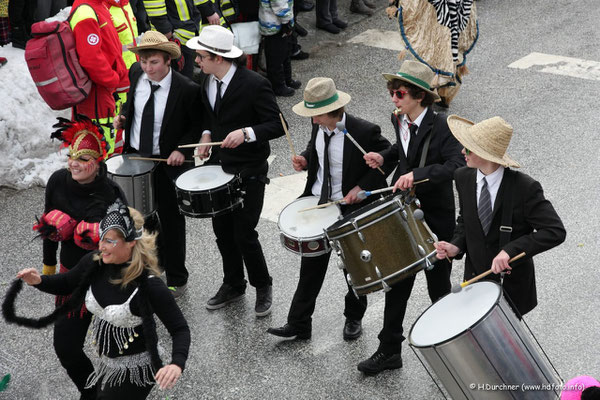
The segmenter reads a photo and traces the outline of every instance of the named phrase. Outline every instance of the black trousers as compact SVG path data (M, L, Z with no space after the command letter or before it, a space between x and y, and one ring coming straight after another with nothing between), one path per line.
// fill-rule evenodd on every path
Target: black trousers
M265 182L254 177L242 179L241 188L245 192L243 206L231 212L212 218L213 230L216 236L216 242L222 257L224 278L223 282L232 286L240 292L245 292L246 282L244 275L244 263L248 273L248 279L251 285L257 288L261 288L271 284L272 280L268 270L256 229L262 209L264 200Z
M338 19L337 4L337 0L316 0L316 4L315 8L316 14L316 22L317 26L320 26L332 23L333 19Z
M91 321L91 313L85 312L83 318L79 318L79 310L74 317L59 319L54 325L54 330L53 343L56 355L69 376L82 394L82 398L94 399L95 388L89 389L84 389L88 377L94 370L93 364L83 351L83 348L89 325Z
M403 335L403 323L409 298L417 275L413 275L393 285L391 290L385 294L384 322L383 327L378 336L380 342L378 350L387 353L401 353L401 343L406 339ZM451 288L450 280L451 264L446 260L439 260L434 263L434 268L429 271L425 271L429 296L433 303L450 292Z
M158 230L159 232L157 240L159 261L166 274L168 286L182 286L186 284L188 280L189 273L185 266L186 246L186 234L185 217L180 214L177 202L174 180L168 174L166 170L167 166L163 163L159 163L154 173L155 185L155 194L157 197L159 224L154 218L148 218L146 222L146 228L153 231Z
M265 56L267 69L267 76L274 90L286 86L286 82L292 81L291 58L291 36L284 36L280 33L264 37Z
M123 383L118 386L112 386L106 385L102 389L99 383L96 400L142 400L147 398L154 385L140 386L130 382L129 372Z
M301 265L300 276L297 288L292 301L288 315L288 324L300 331L306 332L311 330L312 324L312 317L316 304L316 300L323 284L331 254L331 252L315 257L301 257ZM346 318L356 320L361 320L367 308L367 300L366 296L356 297L348 285L348 291L345 297L345 307L344 314ZM344 270L344 277L347 271Z

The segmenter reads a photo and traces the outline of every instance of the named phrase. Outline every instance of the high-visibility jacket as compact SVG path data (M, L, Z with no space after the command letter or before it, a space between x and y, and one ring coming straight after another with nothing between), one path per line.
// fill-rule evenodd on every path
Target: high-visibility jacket
M122 47L122 54L126 67L129 69L132 64L138 60L135 54L128 50L126 46L129 45L137 45L136 41L138 36L137 22L129 0L104 0L111 5L109 9L112 17L113 23L117 31Z
M209 25L207 18L216 12L220 18L220 25L226 28L230 29L230 23L232 23L236 17L236 11L231 0L196 0L202 16L201 23L199 29L201 31L205 27Z
M173 32L173 36L180 40L183 46L188 40L197 35L200 18L200 13L196 7L199 0L144 0L143 2L151 24L154 29L164 34Z
M75 0L72 9L69 22L74 35L79 62L88 74L93 83L91 91L86 100L76 106L76 112L83 114L92 119L101 119L114 116L115 102L113 96L114 91L126 91L129 86L128 72L122 57L122 49L117 32L112 22L107 3L103 0Z

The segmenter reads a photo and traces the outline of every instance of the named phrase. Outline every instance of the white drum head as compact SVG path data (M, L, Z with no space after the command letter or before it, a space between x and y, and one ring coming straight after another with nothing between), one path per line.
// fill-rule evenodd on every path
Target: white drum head
M213 165L197 167L186 172L179 176L176 181L176 186L182 190L197 191L213 189L222 186L231 181L235 176L224 172L221 166Z
M149 173L155 166L154 161L144 160L132 160L128 157L139 157L139 154L120 154L112 156L106 160L107 171L113 175L130 176L134 176Z
M441 343L458 335L474 325L497 303L501 293L501 287L493 282L478 282L467 286L457 293L450 293L431 306L420 316L411 329L409 337L410 343L416 346L425 347Z
M286 206L280 214L278 224L281 231L291 236L299 238L305 238L319 236L324 234L323 230L338 221L338 217L341 213L338 205L333 205L323 208L299 212L300 210L318 205L319 198L315 196L310 196L298 199Z

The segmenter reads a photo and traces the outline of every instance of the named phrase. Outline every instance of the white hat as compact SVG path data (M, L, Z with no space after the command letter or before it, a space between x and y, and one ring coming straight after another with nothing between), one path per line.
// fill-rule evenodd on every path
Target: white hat
M204 28L203 28L199 35L190 39L186 44L187 47L194 50L204 50L226 58L236 58L242 55L244 51L233 45L234 41L234 36L232 32L222 26L216 25L210 25Z

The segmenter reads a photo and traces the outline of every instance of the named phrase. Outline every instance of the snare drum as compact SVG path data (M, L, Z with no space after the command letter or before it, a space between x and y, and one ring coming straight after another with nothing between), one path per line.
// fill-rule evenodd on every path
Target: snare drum
M391 285L426 268L431 268L436 259L433 243L437 240L422 221L415 217L415 212L418 208L416 199L406 205L401 195L377 200L349 214L326 230L326 234L336 252L342 258L349 276L346 278L358 295L362 295L382 289L389 290Z
M128 205L139 211L146 217L155 212L157 208L156 199L154 191L154 181L153 176L156 165L154 161L140 160L131 160L130 157L139 157L139 154L119 154L113 156L106 160L107 172L107 176L118 184L124 192Z
M484 281L472 284L455 293L450 293L432 305L419 317L410 330L409 342L426 360L453 399L557 399L563 382L552 367L548 359L542 356L502 295L502 288L495 282ZM531 385L539 385L547 390L529 391L522 391L522 384Z
M319 256L331 250L325 237L324 229L337 221L341 214L339 206L335 205L331 205L327 207L299 212L300 210L318 205L319 198L315 196L309 196L297 199L288 205L281 211L278 221L278 225L280 232L280 238L284 247L292 252L305 257L310 257Z
M194 168L180 175L177 179L175 184L178 204L181 214L191 217L200 218L214 217L231 211L242 206L243 202L242 193L240 189L240 180L239 176L225 173L221 167L217 165L208 165Z

